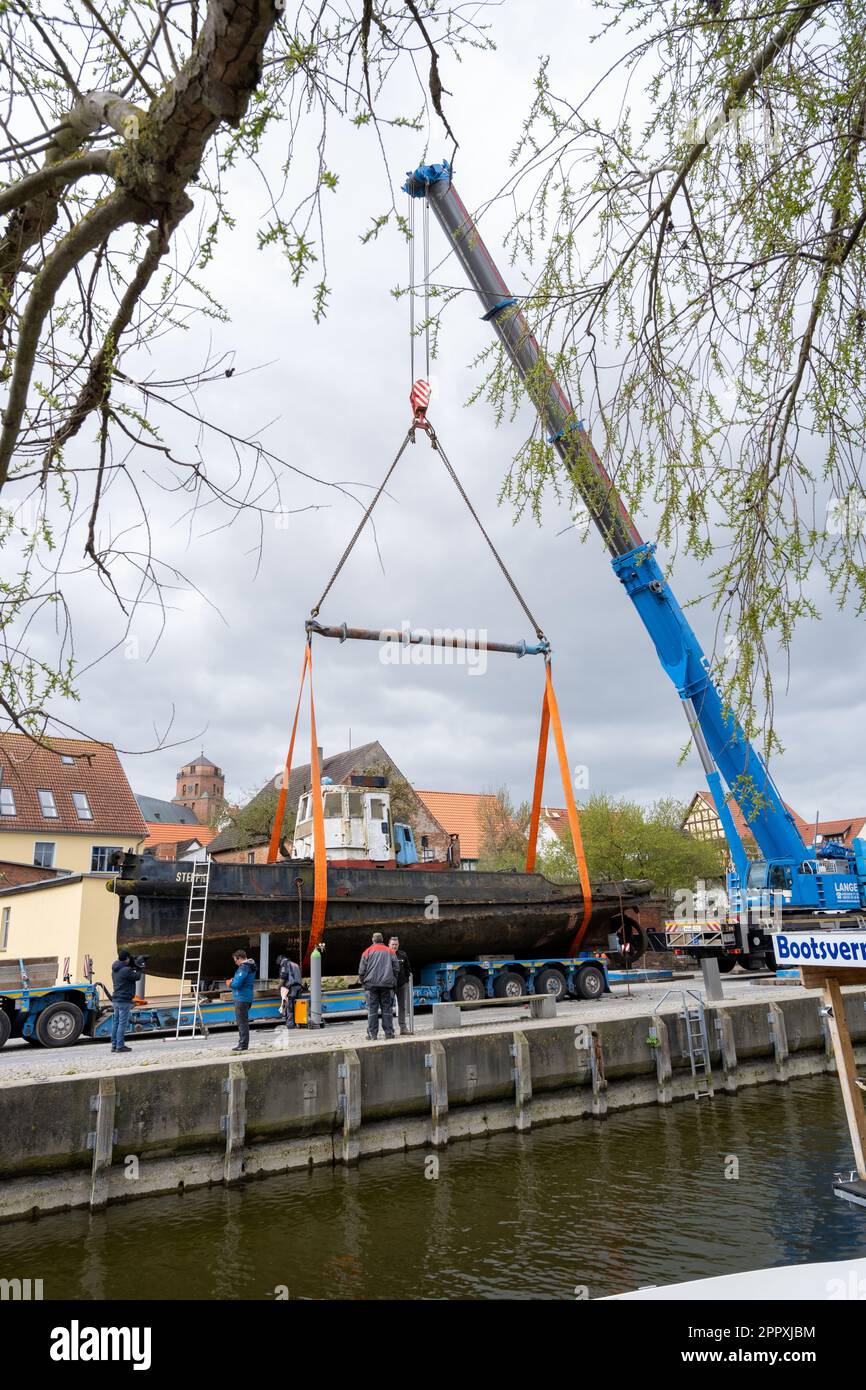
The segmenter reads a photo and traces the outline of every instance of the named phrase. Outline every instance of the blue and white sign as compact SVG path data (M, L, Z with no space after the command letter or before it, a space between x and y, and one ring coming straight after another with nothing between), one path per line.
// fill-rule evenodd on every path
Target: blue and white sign
M866 968L866 931L829 931L773 933L772 940L776 961L781 966L824 966L831 965L835 968Z

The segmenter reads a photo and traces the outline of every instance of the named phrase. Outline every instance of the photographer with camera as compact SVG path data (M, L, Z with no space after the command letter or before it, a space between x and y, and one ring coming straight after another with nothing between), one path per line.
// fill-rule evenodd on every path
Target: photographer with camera
M125 1035L134 998L136 993L135 986L142 976L147 957L138 957L133 960L127 951L121 950L112 966L112 1000L113 1012L112 1017L111 1048L112 1052L132 1052L125 1044Z

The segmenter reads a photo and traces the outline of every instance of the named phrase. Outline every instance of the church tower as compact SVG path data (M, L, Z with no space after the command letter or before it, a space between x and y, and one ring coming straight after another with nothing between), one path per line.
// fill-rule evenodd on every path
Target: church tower
M176 781L176 793L172 802L188 807L202 824L209 824L225 803L224 790L224 774L221 768L208 759L202 751L199 757L179 770Z

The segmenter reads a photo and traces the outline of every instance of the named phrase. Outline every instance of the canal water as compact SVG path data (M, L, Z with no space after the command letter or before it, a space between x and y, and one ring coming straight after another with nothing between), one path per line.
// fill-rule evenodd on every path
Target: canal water
M850 1166L850 1147L838 1087L831 1076L747 1089L734 1096L622 1112L604 1120L586 1120L458 1143L437 1156L420 1150L365 1161L354 1170L326 1169L257 1181L238 1188L202 1190L116 1206L96 1215L73 1212L0 1227L0 1277L42 1278L45 1298L105 1299L454 1298L572 1299L782 1264L866 1256L866 1212L831 1196L831 1173Z

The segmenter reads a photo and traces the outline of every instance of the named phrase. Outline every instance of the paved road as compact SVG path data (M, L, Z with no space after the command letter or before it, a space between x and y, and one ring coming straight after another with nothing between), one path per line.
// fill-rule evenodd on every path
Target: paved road
M208 1038L182 1039L133 1036L128 1041L132 1049L129 1054L111 1054L107 1042L84 1039L72 1047L55 1050L33 1047L20 1040L10 1041L0 1053L0 1085L15 1085L141 1067L168 1067L184 1062L229 1057L238 1037L234 1030L212 1032ZM559 1006L557 1017L587 1022L629 1014L647 1014L669 990L687 988L702 994L701 976L690 976L659 983L614 986L612 992L599 1001L566 1001ZM325 1047L374 1046L365 1039L366 1022L361 1019L330 1023L320 1031L259 1025L251 1030L251 1054L279 1047L292 1051L314 1051ZM801 986L791 983L771 983L770 977L756 978L738 974L724 978L723 985L726 1000L745 1002L804 993ZM462 1031L492 1032L519 1021L522 1027L546 1026L543 1021L529 1021L526 1009L505 1007L463 1012ZM431 1034L433 1016L428 1012L416 1015L416 1033ZM680 1008L679 992L663 1003L662 1012Z

